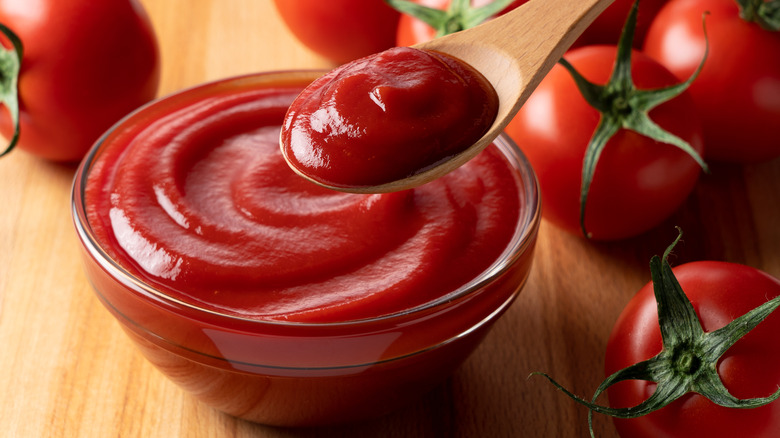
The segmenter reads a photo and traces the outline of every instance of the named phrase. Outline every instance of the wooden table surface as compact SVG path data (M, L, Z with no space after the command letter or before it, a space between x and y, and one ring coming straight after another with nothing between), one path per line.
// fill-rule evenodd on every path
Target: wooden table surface
M580 395L590 396L602 378L603 354L612 324L627 301L649 278L649 257L662 252L675 235L674 225L681 225L686 233L674 263L710 259L745 263L780 277L780 160L753 166L714 166L679 213L657 229L639 238L613 243L585 242L543 222L534 266L527 287L477 351L444 385L402 410L375 421L323 429L297 430L271 428L238 420L205 407L173 385L146 362L94 296L82 271L68 201L74 167L45 162L18 150L0 161L0 419L0 437L293 437L326 436L581 437L587 436L586 410L567 399L541 378L527 378L532 371L546 371ZM143 0L160 38L163 61L161 95L206 81L243 73L281 69L330 67L328 63L298 44L283 26L270 0ZM596 416L597 436L616 437L610 419Z

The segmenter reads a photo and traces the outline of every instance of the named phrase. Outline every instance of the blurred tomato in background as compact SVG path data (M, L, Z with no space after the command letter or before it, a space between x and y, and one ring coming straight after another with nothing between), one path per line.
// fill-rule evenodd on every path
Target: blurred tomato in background
M397 26L400 14L389 6L382 0L273 0L283 21L296 38L309 49L335 63L340 64L365 56L382 51L394 46Z

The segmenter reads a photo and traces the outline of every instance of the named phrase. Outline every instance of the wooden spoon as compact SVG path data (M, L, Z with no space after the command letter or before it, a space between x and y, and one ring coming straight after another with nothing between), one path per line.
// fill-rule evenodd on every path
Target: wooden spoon
M496 119L486 134L469 148L437 166L407 178L375 186L343 187L329 187L335 190L359 193L380 193L404 190L418 186L435 179L466 163L490 144L504 129L541 81L578 37L613 0L531 0L512 11L478 26L413 46L420 49L434 50L451 55L473 66L487 78L499 95L499 106Z

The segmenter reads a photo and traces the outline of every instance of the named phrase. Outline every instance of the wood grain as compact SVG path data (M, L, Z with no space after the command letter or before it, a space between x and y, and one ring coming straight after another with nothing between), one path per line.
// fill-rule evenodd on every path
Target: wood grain
M527 378L532 371L547 371L576 392L589 396L602 378L603 353L611 325L628 299L649 279L648 258L663 251L675 234L674 224L687 231L674 262L709 259L746 263L780 277L780 160L753 166L714 166L712 175L705 175L684 207L661 227L639 238L613 243L586 242L543 223L535 263L528 285L475 354L441 387L400 411L373 421L324 429L294 430L271 428L240 421L202 406L165 379L143 359L95 297L83 275L70 216L69 193L74 167L43 162L19 150L0 161L0 395L0 436L5 437L386 437L585 437L587 413L539 378ZM164 60L161 95L209 80L255 71L328 67L328 63L299 45L282 25L270 0L143 0L158 32ZM598 437L617 437L609 419L596 417Z

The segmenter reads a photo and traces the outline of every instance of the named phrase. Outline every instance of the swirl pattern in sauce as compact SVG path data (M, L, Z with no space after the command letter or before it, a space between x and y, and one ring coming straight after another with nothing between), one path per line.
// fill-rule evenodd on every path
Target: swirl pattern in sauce
M368 195L343 193L322 188L296 175L284 162L279 147L280 127L286 110L302 87L279 86L210 96L174 108L132 134L118 136L97 161L90 174L86 196L90 224L99 242L122 267L175 298L208 309L248 318L309 322L327 322L363 319L402 311L445 295L479 275L499 257L516 231L519 212L518 183L501 153L491 147L463 167L432 183L404 192Z

